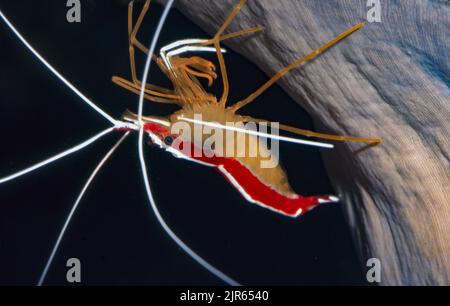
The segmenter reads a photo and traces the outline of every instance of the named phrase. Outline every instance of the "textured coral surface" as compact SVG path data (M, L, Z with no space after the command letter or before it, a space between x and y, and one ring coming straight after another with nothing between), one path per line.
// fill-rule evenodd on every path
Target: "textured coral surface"
M363 151L360 144L338 144L335 151L323 155L335 189L344 199L344 209L363 260L373 257L380 258L382 266L382 281L383 285L404 284L450 284L450 169L449 164L450 134L450 61L449 52L450 6L447 1L389 1L381 1L381 23L371 23L312 62L284 77L279 83L293 99L311 114L319 131L360 136L379 136L386 140L381 145ZM280 0L250 0L233 22L228 32L262 24L266 31L250 39L226 41L226 45L250 59L269 75L331 39L349 27L366 19L368 9L366 1L348 0ZM237 1L178 0L180 10L212 35Z

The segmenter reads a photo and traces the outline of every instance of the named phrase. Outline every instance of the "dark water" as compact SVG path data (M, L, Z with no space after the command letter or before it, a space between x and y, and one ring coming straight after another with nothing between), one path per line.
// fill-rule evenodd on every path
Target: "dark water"
M150 176L157 203L167 222L180 237L211 263L243 284L364 284L363 273L339 205L320 207L299 219L291 219L249 203L213 169L180 160L156 148L148 148L146 153ZM136 136L128 139L100 173L83 201L70 226L48 276L47 284L65 284L67 258L75 257L81 259L83 284L222 284L180 250L163 232L149 208L138 166ZM114 85L110 80L113 74L129 78L127 39L127 7L119 1L83 1L82 24L67 24L65 1L10 1L1 4L0 8L39 51L61 72L83 92L114 117L119 117L125 109L136 110L138 97ZM78 143L107 127L106 122L86 106L38 63L5 26L0 24L0 124L3 136L0 153L0 176L4 176ZM81 152L32 174L0 186L0 284L35 284L42 270L64 220L90 172L120 135L111 135ZM294 189L301 194L333 194L318 150L291 144L281 144L281 159ZM245 111L249 114L310 129L312 124L308 115L275 85ZM235 101L249 94L268 78L260 70L240 56L231 52L226 55L231 85L230 101ZM207 36L177 11L173 11L162 34L160 46L181 38ZM147 45L162 8L153 6L140 36ZM175 108L150 104L146 109L147 114L168 114ZM151 77L151 83L168 86L168 82L154 66ZM142 68L143 56L138 63Z

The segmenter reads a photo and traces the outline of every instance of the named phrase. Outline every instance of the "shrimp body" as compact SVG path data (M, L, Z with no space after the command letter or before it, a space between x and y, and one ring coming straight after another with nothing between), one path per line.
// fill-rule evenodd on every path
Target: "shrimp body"
M252 160L244 158L231 158L214 155L208 158L204 153L197 157L193 154L189 156L185 155L181 155L181 157L213 166L250 202L257 204L275 211L292 217L296 217L322 203L337 202L339 198L332 196L328 196L320 197L316 196L306 197L294 193L287 180L285 172L279 165L273 168L262 168L257 165L256 159ZM190 151L195 152L199 150L199 148L191 143L183 141L183 146L191 145L193 149Z
M272 156L268 148L258 145L261 140L255 135L239 133L229 133L214 142L214 148L205 148L205 144L211 135L202 131L204 127L194 121L200 116L202 122L215 123L222 126L243 124L247 119L240 115L231 107L226 107L220 104L214 96L207 92L198 79L200 77L207 79L210 86L216 77L214 63L198 57L176 57L170 58L157 57L156 61L161 70L168 76L174 87L173 91L165 91L170 95L178 97L173 103L179 105L181 109L166 117L143 117L147 122L145 129L151 139L161 147L172 153L177 157L215 167L248 201L295 218L322 203L337 202L338 198L334 196L315 196L307 197L296 194L289 183L285 171L278 163L265 168L261 166L264 161L268 162ZM123 120L137 122L137 115L126 111ZM173 129L181 123L183 127L183 132L178 131L174 133ZM195 131L200 131L199 138Z
M365 23L361 23L350 28L332 40L278 72L260 88L245 99L227 106L229 83L223 56L226 51L220 47L220 41L262 31L260 27L253 28L227 34L222 34L244 4L246 0L241 0L212 39L185 39L174 42L161 48L158 56L152 56L154 60L173 85L172 89L163 88L149 83L145 84L144 97L151 102L177 104L181 109L166 117L144 116L142 122L138 116L127 111L122 119L137 125L144 123L144 129L153 141L176 156L217 168L236 189L249 201L289 216L296 217L322 203L337 202L337 196L300 196L290 186L285 172L278 163L267 167L261 165L273 156L267 147L261 146L259 136L251 133L231 133L231 142L229 135L214 142L214 147L204 147L210 137L209 133L201 132L199 138L195 131L202 130L203 125L214 124L224 127L222 131L230 131L226 127L230 122L234 125L245 122L259 123L267 121L237 114L240 109L253 101L280 78L291 70L310 60L361 28ZM129 13L129 44L133 83L116 75L112 80L119 86L138 94L141 84L136 75L134 52L135 46L145 53L149 53L135 37L148 8L149 1L147 1L134 29L132 19L132 4ZM215 65L210 61L198 56L185 57L187 52L215 52L219 63L223 88L222 95L219 99L207 91L200 80L205 79L209 88L217 77ZM341 141L348 141L378 143L383 140L375 138L361 138L318 133L280 124L280 129L304 136ZM334 145L322 144L331 149ZM184 126L182 130L178 128L182 122ZM311 140L302 143L311 145Z
M254 156L247 154L252 150L251 146L260 141L257 136L237 133L230 134L232 141L224 136L222 144L215 143L214 148L205 148L204 144L210 135L206 133L200 133L201 137L195 137L195 133L185 133L185 131L201 130L203 126L190 122L182 121L182 119L194 119L197 114L201 114L204 122L215 122L221 125L232 123L239 123L243 121L243 117L234 113L231 109L221 107L217 104L204 103L191 105L174 113L167 118L160 118L165 124L157 123L153 120L145 125L145 129L152 141L175 156L206 165L215 167L248 201L291 217L296 217L323 203L337 202L338 198L334 196L313 196L307 197L296 194L289 183L284 169L278 164L267 167L261 167L262 162L270 159L271 152L264 146L258 146ZM182 133L174 135L172 127L180 123L183 123L185 127ZM132 115L128 113L128 121Z

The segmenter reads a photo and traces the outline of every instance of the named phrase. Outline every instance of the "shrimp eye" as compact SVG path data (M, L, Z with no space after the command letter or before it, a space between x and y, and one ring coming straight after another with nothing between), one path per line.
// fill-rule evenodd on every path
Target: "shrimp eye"
M174 140L173 136L169 135L170 136L166 136L164 139L165 144L169 145L173 145L172 144Z

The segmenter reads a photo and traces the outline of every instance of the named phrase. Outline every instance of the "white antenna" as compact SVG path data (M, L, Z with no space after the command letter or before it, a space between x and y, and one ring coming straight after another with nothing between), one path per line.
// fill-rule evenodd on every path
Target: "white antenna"
M193 119L181 116L177 116L178 119L196 124L217 128L234 131L247 134L276 140L288 142L305 145L332 149L334 145L326 143L305 140L283 136L260 132L243 128L232 126L224 125L219 123L202 121L202 120Z
M44 282L54 258L71 220L81 201L85 193L96 176L99 172L103 166L126 138L130 134L130 130L121 137L117 143L113 146L99 163L94 170L86 182L83 188L77 198L75 203L72 208L60 232L53 248L51 254L48 259L44 269L40 277L37 285L41 287Z
M97 112L113 124L116 124L116 120L100 108L93 102L82 93L47 62L47 60L36 51L20 33L8 19L0 9L0 16L6 24L12 31L20 40L26 47L30 51L60 80L86 103Z
M65 157L83 149L89 145L93 143L100 138L113 131L116 128L111 127L92 137L85 141L58 154L45 160L27 168L15 173L8 176L0 179L0 184L4 183L17 178L31 172L47 165Z
M147 168L144 156L143 143L144 125L142 120L145 86L147 82L150 67L152 60L152 56L155 50L157 41L161 32L163 25L174 2L174 0L169 0L161 17L151 43L145 66L140 95L139 100L138 125L140 126L138 142L139 158L146 191L150 202L150 205L158 221L164 230L172 239L175 243L203 267L229 285L239 285L239 283L232 279L210 264L196 253L188 246L172 231L163 218L160 213L153 197L147 173Z

